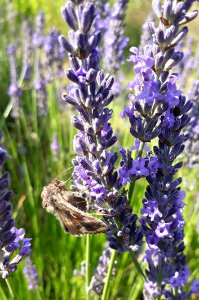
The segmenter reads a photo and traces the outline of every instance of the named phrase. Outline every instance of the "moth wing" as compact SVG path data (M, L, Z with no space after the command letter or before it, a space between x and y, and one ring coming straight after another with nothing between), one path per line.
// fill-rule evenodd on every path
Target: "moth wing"
M68 200L66 201L68 202L73 206L80 210L85 212L87 209L87 205L88 207L86 199L82 197L81 196L80 194L75 192L70 192L68 191L64 193L63 198Z
M60 201L56 202L55 208L58 220L66 233L70 233L70 234L79 236L81 234L79 231L79 225L80 227L78 220L74 218L71 214L71 210L75 209L77 208L73 207L70 203L65 202L60 199Z
M71 217L70 212L68 213L69 212L62 213L58 212L60 223L66 233L69 233L76 236L80 236L82 234L79 227L78 222L76 223Z
M85 235L87 233L94 234L104 232L106 232L108 228L106 224L102 221L96 218L91 215L87 214L89 215L89 217L83 216L82 217L80 220L82 227L85 231Z
M75 207L69 203L66 203L62 201L61 201L57 203L56 204L56 211L59 217L60 222L65 231L65 232L78 236L88 234L94 234L106 231L108 227L107 226L104 222L81 210Z

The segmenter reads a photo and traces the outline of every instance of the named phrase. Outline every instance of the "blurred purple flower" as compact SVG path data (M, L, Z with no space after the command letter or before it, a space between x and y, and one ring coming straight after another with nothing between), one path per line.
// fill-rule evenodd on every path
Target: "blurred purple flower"
M32 260L31 262L30 257L27 257L25 261L25 266L23 270L23 272L27 280L28 284L28 289L31 290L36 290L38 288L39 282L38 277L38 273L35 265L33 265Z

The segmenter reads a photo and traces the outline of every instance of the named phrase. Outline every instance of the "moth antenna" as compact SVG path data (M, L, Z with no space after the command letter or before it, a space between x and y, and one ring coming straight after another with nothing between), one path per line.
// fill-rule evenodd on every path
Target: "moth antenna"
M58 179L58 177L71 173L69 172L72 168L73 170L73 166L69 166L71 167L68 167L64 170L58 174L57 173L56 179Z
M63 181L64 184L66 184L71 181L73 180L71 178L67 178L69 179Z

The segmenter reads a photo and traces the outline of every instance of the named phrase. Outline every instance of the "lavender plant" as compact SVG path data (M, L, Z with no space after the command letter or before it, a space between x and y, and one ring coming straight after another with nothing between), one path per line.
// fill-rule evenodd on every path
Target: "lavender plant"
M132 209L127 203L127 196L125 190L118 195L122 180L115 169L115 165L119 154L106 150L116 143L117 138L113 135L113 131L109 122L112 112L107 106L111 103L114 97L111 91L114 79L109 75L105 75L99 68L99 54L97 48L100 41L100 33L91 34L90 31L95 15L95 6L85 1L70 1L63 7L62 12L65 20L72 29L69 33L69 42L62 36L60 36L60 43L69 52L69 60L73 69L66 70L66 76L74 83L68 89L68 93L64 95L64 99L78 111L78 117L74 116L72 120L73 125L80 131L75 137L73 146L78 156L73 160L74 168L73 178L74 182L73 189L84 193L91 203L94 210L102 212L108 216L104 218L109 225L109 229L107 235L110 246L120 252L137 249L141 243L142 235L136 224L137 216L132 213Z
M146 177L148 184L143 201L142 216L140 220L142 228L148 247L145 258L148 264L146 272L147 278L145 282L144 299L175 299L189 299L191 292L185 291L189 274L184 253L184 222L182 214L182 210L185 204L183 200L186 194L180 188L181 178L174 178L182 163L175 163L176 159L184 149L184 144L188 137L183 131L190 120L188 113L192 104L183 96L176 86L178 75L170 72L182 59L184 54L176 50L177 45L186 35L188 31L188 26L181 27L197 16L197 11L188 12L193 1L186 1L177 3L167 0L162 5L160 1L153 0L153 9L159 20L159 24L156 28L153 22L148 23L149 32L151 36L150 43L143 48L143 54L139 54L138 49L132 48L133 55L131 59L134 63L136 76L134 80L129 86L136 92L130 96L132 106L125 112L128 116L131 124L131 134L145 143L151 141L154 137L158 137L158 145L153 148L156 159L157 172ZM150 121L154 126L149 127Z
M25 232L23 228L17 229L14 225L15 220L12 216L12 205L9 203L12 198L12 192L8 190L10 180L8 172L2 173L2 168L5 162L7 155L6 151L1 144L0 149L0 168L1 172L0 185L0 239L1 243L0 250L0 273L2 278L5 279L9 277L12 272L16 271L17 267L19 263L25 255L31 254L30 244L31 238L24 238ZM0 139L3 137L0 135Z

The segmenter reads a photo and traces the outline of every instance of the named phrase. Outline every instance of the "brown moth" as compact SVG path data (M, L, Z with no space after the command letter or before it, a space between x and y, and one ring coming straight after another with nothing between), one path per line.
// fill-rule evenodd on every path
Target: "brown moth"
M63 181L53 180L49 185L44 187L41 195L42 201L42 205L49 213L54 214L59 221L65 232L77 236L88 234L94 234L104 232L108 229L107 225L102 221L96 218L90 214L86 212L87 208L87 201L77 192L73 192L67 191Z

